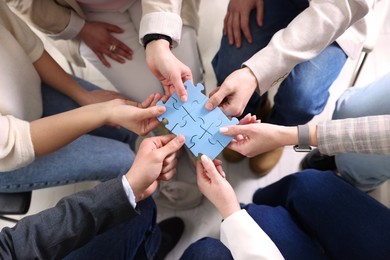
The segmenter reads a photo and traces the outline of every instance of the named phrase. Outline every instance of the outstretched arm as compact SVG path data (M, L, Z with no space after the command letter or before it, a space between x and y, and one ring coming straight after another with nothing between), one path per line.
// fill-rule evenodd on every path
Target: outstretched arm
M148 197L156 186L156 179L162 176L169 180L175 173L176 161L170 159L184 144L183 136L175 137L171 135L150 138L143 141L132 167L125 176L124 183L122 177L102 183L91 190L78 193L64 198L54 207L32 216L25 217L13 228L4 228L0 234L0 242L2 246L0 252L0 259L59 259L85 244L95 236L143 212L137 212L131 205L130 200L125 191L125 186L129 185L134 194L137 201Z

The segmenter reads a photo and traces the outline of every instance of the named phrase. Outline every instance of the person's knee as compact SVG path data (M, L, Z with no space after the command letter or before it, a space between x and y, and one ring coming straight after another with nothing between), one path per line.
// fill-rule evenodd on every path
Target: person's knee
M191 244L184 252L180 259L217 259L233 259L231 254L229 250L220 240L208 237L205 237Z

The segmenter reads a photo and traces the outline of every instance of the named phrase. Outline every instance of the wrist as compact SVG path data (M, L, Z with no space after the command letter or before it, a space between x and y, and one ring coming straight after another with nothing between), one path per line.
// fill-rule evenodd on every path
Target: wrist
M162 34L148 34L144 36L143 41L144 46L145 50L146 48L150 43L157 42L164 42L167 44L168 44L169 49L172 49L172 38L166 35Z
M310 152L312 148L311 147L311 141L310 128L308 124L304 124L306 125L299 125L295 128L297 128L298 144L294 146L294 150L297 152Z
M250 86L253 86L253 91L255 91L258 85L257 79L255 75L250 68L245 66L245 67L242 68L242 69L245 73L248 76L245 78L248 78L250 82L249 83Z

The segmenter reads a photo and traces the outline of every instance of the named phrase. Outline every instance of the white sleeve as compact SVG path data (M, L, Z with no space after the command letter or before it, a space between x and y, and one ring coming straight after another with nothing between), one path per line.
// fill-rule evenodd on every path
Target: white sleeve
M263 259L270 259L275 260L284 258L278 248L265 232L260 227L247 212L246 210L241 210L236 212L227 218L222 222L220 234L222 243L227 247L228 247L232 254L234 259L238 260L243 259L254 259L258 260Z
M139 41L143 46L143 39L145 35L154 33L166 35L172 38L173 47L175 47L180 43L182 27L182 20L180 15L181 11L182 1L180 0L142 0L142 4L143 14L140 24Z
M65 29L61 32L56 34L50 34L50 35L53 39L57 39L68 40L76 38L84 26L85 22L86 21L77 14L77 13L72 10L71 13L69 23Z
M35 158L35 154L31 138L30 129L30 125L27 121L23 121L15 118L11 116L0 116L0 172L10 171L15 169L20 168L32 162Z

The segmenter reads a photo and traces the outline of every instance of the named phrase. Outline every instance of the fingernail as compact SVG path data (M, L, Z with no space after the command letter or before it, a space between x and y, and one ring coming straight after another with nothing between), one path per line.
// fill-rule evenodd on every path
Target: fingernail
M221 173L223 178L226 178L226 174L223 170Z
M214 107L209 103L206 103L205 108L206 106L206 109L210 110Z
M181 98L182 101L185 102L186 102L188 98L187 97L186 95L182 95Z
M226 127L222 127L219 129L220 133L224 133L228 132L228 128Z
M183 135L179 135L178 137L177 135L177 140L180 145L183 141L184 143L184 139L185 139Z
M208 163L209 158L205 155L202 155L201 158L202 163Z

